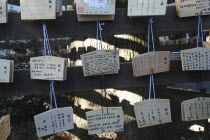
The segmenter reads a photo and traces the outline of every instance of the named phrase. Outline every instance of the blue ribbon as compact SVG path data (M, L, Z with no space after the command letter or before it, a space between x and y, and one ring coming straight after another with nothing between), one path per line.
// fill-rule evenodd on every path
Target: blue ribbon
M48 35L47 28L46 24L43 24L43 28L44 40L44 46L43 55L46 56L52 56L52 53L49 40ZM49 81L50 83L50 109L54 108L53 107L53 98L54 100L54 104L56 109L57 107L57 103L55 91L54 86L54 81L53 80Z
M101 21L97 21L97 26L96 24L97 29L96 38L96 50L99 50L98 44L99 36L100 33L100 43L101 49L103 49L102 42L103 38L102 33L102 29L103 31L102 25L106 25L105 24L100 22Z
M204 38L203 33L203 29L202 25L203 27L202 23L202 19L200 15L198 18L198 27L197 40L197 49L199 46L199 38L201 34L202 40L202 48L204 48Z
M148 28L148 54L150 51L150 34L151 36L152 44L152 48L155 53L154 35L153 30L153 19L151 18L149 19ZM155 85L154 81L154 77L152 73L150 76L150 80L149 95L149 103L150 105L151 95L151 94L153 90L154 99L155 101L156 97L155 86L153 85ZM156 100L155 103L156 105Z

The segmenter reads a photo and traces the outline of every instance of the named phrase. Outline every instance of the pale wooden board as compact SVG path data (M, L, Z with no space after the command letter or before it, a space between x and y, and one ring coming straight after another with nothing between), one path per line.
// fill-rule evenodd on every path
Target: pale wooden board
M140 76L148 75L158 73L165 72L169 71L170 67L170 52L168 51L156 51L158 52L153 52L142 54L138 56L136 56L132 58L133 76L137 77Z
M7 23L8 21L8 11L7 4L7 0L1 0L0 3L0 23Z
M183 103L181 103L181 117L182 121L185 121L185 116Z
M196 98L188 100L182 102L183 108L183 112L182 114L183 121L189 121L200 120L204 120L210 118L210 98L206 97L198 97L200 98Z
M13 82L14 65L14 61L12 60L10 60L0 59L0 83L6 83Z
M137 122L138 128L148 127L151 126L158 125L171 122L171 115L170 100L167 99L163 100L159 100L159 99L155 101L152 98L150 104L148 100L144 101L141 105L139 104L137 104L139 105L134 107L134 110Z
M116 111L122 111L122 107L104 107L100 108L90 111L87 112L90 113L94 112L99 111L106 113L106 112L113 111L113 110Z
M36 124L36 129L38 137L40 137L64 131L69 130L74 128L73 117L73 111L72 107L63 107L65 108L61 108L53 109L35 116L34 115L35 126Z
M116 50L98 50L100 51L95 51L81 55L81 58L83 66L83 70L84 76L92 76L97 75L116 74L120 68L119 59L119 52Z
M114 15L115 13L115 8L116 0L77 0L76 3L76 10L78 15Z
M67 69L66 58L62 58L53 56L42 56L38 57L34 57L30 58L30 69L31 79L49 80L56 80L61 81L66 79L66 73Z
M56 19L56 0L20 0L21 14L21 19L24 20L37 20L52 19Z
M207 36L206 38L206 42L204 44L206 48L210 48L210 36Z
M135 108L136 107L146 105L150 103L150 104L154 104L155 102L159 104L163 103L164 104L168 102L170 102L170 100L168 99L160 99L156 98L154 101L153 97L150 101L149 103L149 100L145 100L138 102L134 103Z
M99 109L88 112L86 112L86 115L88 123L88 134L90 135L104 133L113 132L117 132L124 131L124 123L123 112L122 107L107 107L109 108L104 107L103 109Z
M164 15L166 14L167 0L128 0L128 16L151 16Z
M5 117L0 118L0 140L6 140L10 134L11 133L10 122L10 115L6 115L8 116L3 116Z
M104 16L100 15L77 15L77 18L79 22L90 21L101 21L114 20L114 17L116 16L112 15L102 15Z
M177 15L180 17L188 17L193 16L206 15L210 15L210 7L209 0L204 0L200 1L194 0L176 0Z
M196 48L184 50L181 51L182 70L185 71L202 70L210 70L210 48L202 48L198 47L200 48Z

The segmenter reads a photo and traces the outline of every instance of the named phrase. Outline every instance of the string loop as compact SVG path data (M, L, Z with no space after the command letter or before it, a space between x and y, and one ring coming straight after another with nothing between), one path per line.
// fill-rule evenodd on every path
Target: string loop
M151 35L152 47L152 51L155 52L154 36L153 29L153 18L151 18L149 19L148 28L148 54L150 51L150 37ZM151 97L152 92L153 92L155 104L156 104L156 100L155 100L156 98L155 85L153 73L153 69L152 71L152 75L151 73L150 78L149 93L149 103L150 105Z
M97 27L96 40L96 50L99 50L99 42L98 44L99 37L100 35L100 43L101 49L100 47L101 51L103 49L102 42L103 38L102 34L102 30L103 30L102 26L106 24L104 23L99 22L101 21L97 21Z
M48 35L47 28L46 24L43 23L43 27L44 43L43 56L52 56L52 53L49 40ZM53 99L54 101L54 105L56 109L57 107L57 103L55 91L54 86L54 81L52 80L48 81L50 82L50 109L54 108L53 107Z
M198 27L197 40L197 49L199 46L199 38L201 35L202 39L202 48L204 48L204 39L203 30L202 19L200 15L198 18Z

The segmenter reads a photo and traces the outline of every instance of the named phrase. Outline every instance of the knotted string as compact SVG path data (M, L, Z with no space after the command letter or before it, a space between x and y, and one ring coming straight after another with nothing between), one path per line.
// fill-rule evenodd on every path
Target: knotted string
M104 23L102 23L99 21L97 21L97 25L96 28L97 26L96 40L96 50L99 50L99 44L98 46L99 42L98 44L99 37L100 35L100 45L101 49L100 47L101 51L103 49L102 42L103 38L102 33L102 29L103 31L102 25L104 25Z
M49 40L48 35L47 28L46 24L43 24L43 28L44 40L44 50L43 55L46 56L52 56L52 53ZM57 103L54 87L54 81L52 80L48 82L50 82L50 109L54 108L53 107L53 99L54 101L55 108L57 108Z
M153 27L153 19L151 18L149 19L148 32L148 52L150 52L150 35L151 33L152 42L152 47L154 52L155 50L154 40Z
M153 29L153 19L151 18L149 19L148 28L148 54L150 51L150 36L151 34L152 47L154 53L155 51L154 36ZM152 74L150 76L150 80L149 95L149 103L150 105L152 91L153 91L154 99L156 105L156 99L155 101L156 97L155 88L154 84L155 86L154 80L153 71L152 69Z
M96 50L99 50L98 44L99 34L99 21L97 21L96 30L97 31L96 34Z
M53 101L52 101L54 98L54 104L56 109L57 107L57 102L54 88L54 81L52 81L54 80L50 81L50 109L54 108L53 107Z
M203 29L202 25L203 26L202 24L202 20L201 16L199 16L198 21L198 27L197 40L197 49L199 46L199 38L201 34L202 40L202 48L204 48L204 42Z
M102 33L103 28L101 27L105 24L103 23L102 23L99 21L97 21L97 25L96 26L97 30L96 37L96 50L99 50L99 42L98 41L100 36L100 49L103 50L104 49L102 43L103 38ZM107 94L105 89L104 88L105 84L104 86L104 73L102 76L102 85L103 89L101 89L101 93L104 97L105 98L106 98L106 94ZM102 115L104 113L104 109L102 106ZM108 106L107 108L107 114L108 112Z
M44 51L43 55L46 56L52 56L52 54L49 40L47 31L46 24L43 24L43 28L44 40Z

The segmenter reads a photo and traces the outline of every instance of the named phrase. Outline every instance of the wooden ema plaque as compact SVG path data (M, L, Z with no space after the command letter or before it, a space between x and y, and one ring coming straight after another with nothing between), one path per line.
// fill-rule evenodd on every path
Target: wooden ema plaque
M42 56L38 57L34 57L30 58L30 71L31 79L49 80L57 80L59 81L66 80L67 72L67 60L66 58L62 58L53 56Z
M104 107L103 109L99 109L87 112L86 111L86 116L88 123L88 134L90 135L103 133L116 132L124 131L124 120L122 107Z
M7 0L1 0L0 3L0 23L7 23L8 21L8 11L7 4Z
M66 108L61 108L53 109L35 116L34 117L36 128L37 133L38 137L40 137L48 135L53 134L64 131L69 130L74 128L73 117L73 111L72 107L64 107Z
M99 75L114 74L118 73L119 69L120 69L119 58L119 52L116 50L98 50L100 51L95 51L81 55L82 64L83 66L83 70L84 76L90 76Z
M0 59L0 83L8 83L13 82L14 68L14 62L15 61L11 60Z
M206 48L210 48L210 36L207 36L206 38L206 42L205 40L204 44Z
M167 0L128 0L128 16L153 16L164 15L166 14Z
M155 99L157 100L151 99L150 103L150 105L148 100L147 100L140 102L134 104L134 109L137 122L138 128L148 127L151 126L158 125L171 122L171 117L170 100L168 99Z
M115 13L115 6L116 0L77 0L76 3L76 10L78 15L114 15Z
M24 20L37 20L52 19L56 19L56 7L57 1L55 0L20 0L21 14L21 19Z
M192 16L209 15L210 13L210 1L208 0L176 0L176 4L177 14L179 17L188 17Z
M170 52L168 51L158 51L156 52L151 52L143 54L142 54L138 56L133 57L132 62L133 72L133 76L137 77L140 76L148 75L158 73L169 71L170 67Z
M200 98L196 98L184 101L181 104L182 120L183 121L187 121L202 120L209 119L210 117L210 98L206 97L198 97Z
M184 71L195 70L210 70L210 48L202 48L198 47L200 48L196 48L184 50L181 51L182 70Z
M3 116L5 117L0 118L0 140L7 140L7 139L11 132L10 123L10 117L8 114L7 116Z
M114 20L115 9L116 1L116 0L77 0L76 3L76 8L78 21L99 21Z

